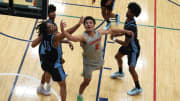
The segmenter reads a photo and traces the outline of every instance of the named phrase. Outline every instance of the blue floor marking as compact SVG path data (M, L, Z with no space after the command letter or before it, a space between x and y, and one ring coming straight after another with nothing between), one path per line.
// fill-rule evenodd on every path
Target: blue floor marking
M180 7L180 4L179 4L172 0L167 0L170 2Z
M29 48L30 42L28 42L27 46L22 59L19 67L18 70L17 74L18 74L19 74L22 68L22 66L24 62L27 52ZM17 83L17 81L19 76L18 75L15 77L15 78L12 89L11 90L10 94L8 98L8 101L11 101L12 96L15 89L15 87ZM31 35L29 39L30 40L31 40L35 30L36 25L38 21L37 19L36 19L33 29L31 33Z
M7 37L17 40L28 42L33 42L31 40L27 40L19 38L17 38L13 36L8 35L4 33L0 32L0 34L6 37Z
M98 101L99 97L100 87L101 83L102 73L103 69L101 67L100 71L98 83L98 85L96 97L96 101ZM103 58L104 60L106 48L107 36L106 34L105 37L104 45L103 54Z
M103 67L105 68L103 69L112 70L112 68L107 67Z
M100 98L99 101L108 101L108 98Z

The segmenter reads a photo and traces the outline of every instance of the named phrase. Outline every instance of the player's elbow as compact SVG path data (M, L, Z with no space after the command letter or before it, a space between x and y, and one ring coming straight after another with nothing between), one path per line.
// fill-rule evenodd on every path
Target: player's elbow
M31 46L33 49L36 45L32 43Z

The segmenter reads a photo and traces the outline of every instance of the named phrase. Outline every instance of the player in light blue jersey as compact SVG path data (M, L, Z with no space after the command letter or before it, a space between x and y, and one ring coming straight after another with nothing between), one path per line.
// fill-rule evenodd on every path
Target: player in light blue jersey
M127 20L126 18L124 29L127 30L134 32L134 37L125 33L120 35L125 35L125 39L124 41L116 39L112 36L115 42L120 43L118 44L122 45L117 53L115 57L117 61L119 67L119 71L111 74L110 77L113 78L124 77L124 74L122 64L123 63L122 58L125 55L129 56L128 57L128 59L129 71L134 81L135 86L136 87L129 91L128 90L128 95L132 95L131 96L140 94L141 92L142 94L142 89L139 82L138 75L135 69L136 68L136 64L140 53L140 46L138 38L138 32L136 22L134 18L134 17L138 17L141 12L141 8L140 7L137 3L133 2L130 2L128 6L128 10L126 14Z
M45 77L46 73L45 71L44 74L42 76L41 83L37 90L37 92L42 94L45 95L49 95L52 93L50 92L51 86L51 77L47 76L46 75ZM49 5L48 8L48 15L49 19L45 22L47 22L54 25L56 29L55 31L59 31L57 30L57 26L55 22L56 14L56 7L53 5ZM31 45L32 47L36 47L37 45L41 43L42 38L41 34L35 39L34 39L32 44ZM72 27L66 30L70 33L73 33L80 25L80 23L77 24ZM71 49L73 49L73 46L71 42L67 40L61 40L61 41L60 43L68 43ZM61 61L62 64L65 62L62 56ZM44 89L45 82L46 83L47 83L46 87L45 88L47 89ZM58 50L62 52L60 53L63 54L62 49ZM60 45L61 48L61 44L58 44Z

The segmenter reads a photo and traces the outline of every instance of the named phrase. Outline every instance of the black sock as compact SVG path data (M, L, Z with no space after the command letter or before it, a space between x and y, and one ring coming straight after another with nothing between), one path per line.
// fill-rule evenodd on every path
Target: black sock
M119 73L122 73L123 72L122 68L119 68Z
M140 81L135 81L135 84L136 88L140 89L141 88L139 82Z
M116 16L117 19L118 14L114 15Z

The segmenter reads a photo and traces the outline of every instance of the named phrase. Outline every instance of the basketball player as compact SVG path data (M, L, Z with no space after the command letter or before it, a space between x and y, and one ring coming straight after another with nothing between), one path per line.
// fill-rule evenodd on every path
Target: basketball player
M91 80L92 76L92 72L101 68L102 68L104 62L103 59L103 53L101 45L101 37L106 34L111 33L111 30L105 31L107 30L101 29L95 32L95 25L96 23L94 18L90 16L88 16L84 18L84 22L85 32L81 35L73 36L66 31L64 31L63 24L63 22L61 22L61 32L70 40L76 42L80 42L81 46L83 50L83 71L84 81L81 83L79 91L79 95L77 97L77 101L83 101L83 99L82 95L85 89L89 84ZM125 32L131 35L132 33L131 31L127 31L123 30L122 32Z
M51 83L50 78L51 78L50 76L46 76L46 72L44 72L44 74L42 76L41 83L37 90L37 92L42 94L45 95L50 95L51 93L50 91L51 87ZM49 22L49 23L54 25L56 28L56 32L57 30L57 25L54 23L56 15L55 13L56 9L54 5L49 5L48 10L49 21L48 19L47 22ZM66 30L70 33L73 33L81 24L83 20L83 17L81 17L81 21L80 19L79 23L68 29ZM41 41L42 40L42 36L40 35L39 34L38 38L37 38L32 42L31 46L34 47L38 45ZM61 40L61 43L69 43L71 49L73 49L73 46L71 42L67 40ZM60 62L63 64L65 62L63 58L62 57ZM44 85L46 81L46 84L47 82L46 89L44 89ZM59 50L62 54L62 50L63 49Z
M42 39L41 44L39 49L39 53L41 65L42 69L46 72L44 80L47 81L46 79L48 79L49 81L49 77L52 76L53 80L57 82L61 88L60 92L62 101L66 101L66 85L65 80L66 76L63 69L62 64L60 62L62 55L60 50L61 50L60 44L59 46L61 39L62 41L64 37L65 36L60 33L56 31L56 27L54 25L47 22L43 22L37 26L37 28L39 31L39 35L42 35ZM47 76L48 78L46 78Z
M59 86L60 86L61 90L60 89L61 99L62 101L66 101L66 85L65 81L66 75L65 75L61 61L62 57L62 53L61 42L59 42L65 38L64 34L57 32L57 27L52 24L48 22L42 22L42 23L38 25L37 29L39 30L39 37L40 35L42 36L41 43L39 49L39 54L40 58L41 66L45 73L43 74L44 78L42 78L41 82L42 84L42 81L49 81L51 76L52 76L53 80L57 82L58 82ZM74 31L82 24L83 18L82 16L80 20L76 25L69 29L75 30ZM32 43L33 44L37 42L35 39ZM45 89L43 91L47 92L45 90ZM44 93L47 94L48 96L48 93ZM67 30L66 30L67 32L69 31Z
M139 57L140 51L140 47L139 42L137 38L138 37L137 32L137 27L136 22L134 18L134 17L138 17L141 12L141 8L140 7L137 3L131 2L128 6L128 10L126 14L127 20L126 18L124 29L126 30L133 31L134 33L134 37L131 36L126 33L120 35L125 35L125 41L122 41L115 38L116 37L119 35L112 36L112 38L113 40L121 45L122 45L117 53L115 57L117 61L119 67L119 71L111 74L110 77L113 78L124 77L125 74L124 73L122 67L122 62L123 64L122 58L125 54L126 56L127 54L128 58L129 71L133 79L135 84L135 88L129 91L128 90L128 95L136 95L142 93L142 89L139 83L137 71L136 73L135 69L136 65L138 57Z
M119 25L120 23L120 16L121 15L112 13L113 7L114 9L115 0L101 0L101 9L102 15L104 19L105 21L106 19L107 24L105 25L104 30L110 29L108 28L112 25L111 24L110 18L116 18L116 25ZM92 3L95 3L95 0L93 0Z

